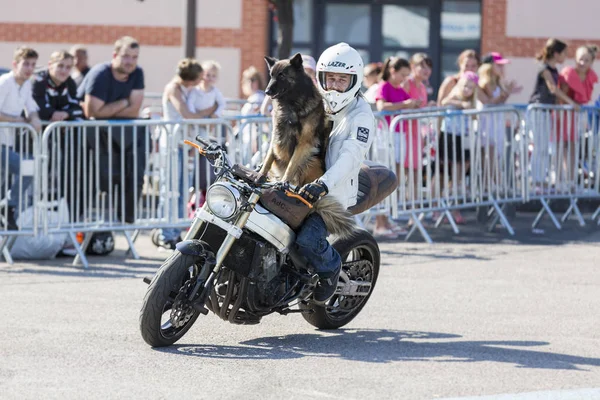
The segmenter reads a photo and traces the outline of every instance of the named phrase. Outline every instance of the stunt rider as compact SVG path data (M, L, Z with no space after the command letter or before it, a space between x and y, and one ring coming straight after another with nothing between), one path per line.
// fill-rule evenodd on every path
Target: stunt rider
M375 120L370 106L360 93L364 64L361 55L346 43L340 43L325 50L317 62L317 74L318 88L323 97L327 114L333 125L329 138L326 156L326 173L315 181L305 185L300 189L299 194L313 204L324 196L332 196L348 208L356 204L358 191L358 177L360 168L372 143L375 127ZM327 241L328 234L323 219L314 212L306 219L297 236L296 243L299 250L316 269L320 279L313 296L313 302L322 304L332 297L335 292L341 269L342 260L339 254Z

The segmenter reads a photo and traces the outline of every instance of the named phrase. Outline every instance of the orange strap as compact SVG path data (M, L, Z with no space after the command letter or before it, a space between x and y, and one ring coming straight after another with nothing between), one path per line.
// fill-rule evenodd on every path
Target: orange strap
M313 205L301 196L293 192L289 191L286 190L285 193L288 197L296 198L310 208L313 208Z
M198 150L201 155L205 155L205 151L199 144L192 142L188 140L184 140L184 143L191 146L195 147Z

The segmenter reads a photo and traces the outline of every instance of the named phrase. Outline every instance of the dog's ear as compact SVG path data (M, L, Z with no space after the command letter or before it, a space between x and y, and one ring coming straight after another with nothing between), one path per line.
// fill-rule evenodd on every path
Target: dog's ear
M296 68L301 69L302 67L303 61L302 57L300 53L296 53L290 60L290 64Z
M264 57L264 58L268 66L269 70L271 69L278 60L274 58L268 56Z

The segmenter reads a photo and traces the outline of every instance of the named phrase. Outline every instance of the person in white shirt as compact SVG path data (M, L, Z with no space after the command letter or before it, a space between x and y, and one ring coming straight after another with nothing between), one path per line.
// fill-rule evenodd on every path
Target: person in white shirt
M190 112L195 112L198 110L204 110L212 107L216 102L217 108L210 117L215 118L221 118L226 106L226 101L220 90L215 86L218 80L221 66L215 61L206 61L202 63L202 68L204 72L203 77L198 86L191 90L187 100L187 104Z
M38 57L38 53L33 48L21 47L15 51L12 66L12 71L0 77L0 122L21 123L30 123L36 132L41 132L41 122L38 115L38 107L32 96L32 84L30 80L33 74ZM33 176L24 176L20 180L21 164L21 155L15 151L15 130L10 128L1 128L0 133L0 156L1 168L8 165L8 176L12 178L10 197L7 201L7 208L5 226L9 229L17 229L15 221L15 211L21 203L21 194L30 186ZM0 179L4 179L6 171L2 171ZM2 195L7 191L1 190Z

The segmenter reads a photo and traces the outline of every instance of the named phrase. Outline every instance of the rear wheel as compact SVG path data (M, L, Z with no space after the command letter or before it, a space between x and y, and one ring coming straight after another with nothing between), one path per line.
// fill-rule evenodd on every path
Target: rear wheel
M300 308L306 310L312 310L312 312L302 313L303 317L311 324L320 329L337 329L349 323L362 310L369 298L375 286L378 276L380 264L380 254L378 244L369 232L362 230L349 239L335 241L332 245L342 257L342 270L337 291L323 307L310 303L300 303Z
M203 259L197 256L185 255L176 250L164 263L150 283L141 308L139 320L141 334L146 343L154 347L169 346L178 341L191 327L199 316L199 312L193 308L188 298L196 282L196 278L203 265L199 264Z

